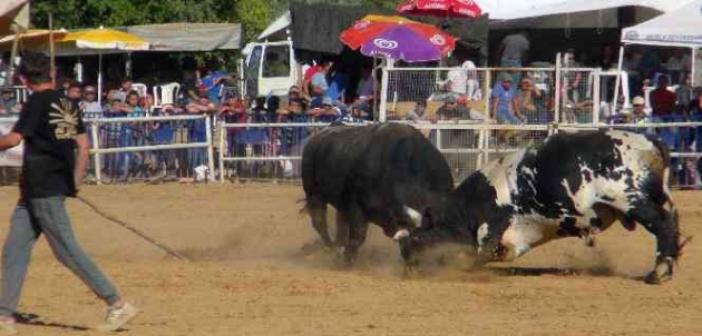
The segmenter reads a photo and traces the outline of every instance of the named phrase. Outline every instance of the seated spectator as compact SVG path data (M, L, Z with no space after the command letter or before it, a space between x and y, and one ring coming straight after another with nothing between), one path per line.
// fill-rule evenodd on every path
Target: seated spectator
M448 96L445 101L444 105L440 106L436 113L438 120L451 120L455 121L462 120L471 120L470 111L465 105L458 104L458 99L454 96Z
M512 84L512 76L504 73L500 75L500 82L495 87L492 92L491 99L491 116L495 118L499 124L519 124L523 122L524 118L520 113L519 109L516 108L515 103L515 93Z
M414 109L408 112L405 116L405 120L415 122L428 120L427 109L427 104L425 100L420 100L416 102Z
M97 102L97 92L94 86L89 85L84 87L83 94L83 99L80 104L80 107L83 114L89 116L102 116L103 110L102 106Z
M611 122L614 123L621 123L625 124L647 122L647 117L645 111L645 99L640 96L636 96L632 101L632 109L630 110L625 109L621 111L621 113L617 115L612 117Z
M18 104L17 100L14 96L14 91L10 88L3 88L1 92L0 105L0 114L9 115L14 115L19 114L21 108L20 104Z
M672 116L677 99L676 95L667 89L669 82L667 76L660 76L657 85L656 89L652 91L650 95L653 112L652 113L655 118L661 118L666 119Z
M154 111L154 98L152 94L148 93L144 96L139 98L139 104L138 102L139 107L143 110L146 116L150 116L153 115Z
M514 104L517 115L521 115L531 119L531 120L538 121L539 117L536 103L537 99L542 98L542 92L536 88L531 79L524 76L520 82L519 90L515 98L515 104Z
M324 97L320 106L321 107L316 107L309 111L309 115L319 122L333 122L337 120L341 117L341 112L338 108L334 106L332 100L328 97Z

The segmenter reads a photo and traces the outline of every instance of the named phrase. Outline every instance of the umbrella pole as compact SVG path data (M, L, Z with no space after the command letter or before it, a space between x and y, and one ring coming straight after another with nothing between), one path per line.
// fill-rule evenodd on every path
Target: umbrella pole
M102 52L98 53L98 103L101 107L102 105L102 56Z
M53 17L52 13L49 13L49 38L50 60L50 67L52 84L55 88L56 84L56 76L55 53L55 48L53 34Z
M7 80L5 84L6 87L10 87L14 85L15 64L15 58L17 57L18 45L20 37L20 31L18 30L15 35L15 38L13 42L9 64L9 68L8 73Z

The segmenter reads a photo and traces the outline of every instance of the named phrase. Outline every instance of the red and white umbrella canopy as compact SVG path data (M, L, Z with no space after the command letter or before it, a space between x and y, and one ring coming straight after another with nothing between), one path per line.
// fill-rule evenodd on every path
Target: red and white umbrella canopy
M458 17L477 18L482 15L482 11L479 5L473 0L408 0L397 6L397 11L401 13L416 14L427 14L442 17Z

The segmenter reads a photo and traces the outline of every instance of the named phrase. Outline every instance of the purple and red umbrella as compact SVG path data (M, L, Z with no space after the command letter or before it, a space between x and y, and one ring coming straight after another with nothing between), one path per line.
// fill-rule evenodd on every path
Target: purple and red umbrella
M368 15L340 34L341 41L352 49L360 49L361 53L367 56L382 56L396 60L403 60L407 62L421 62L438 60L447 55L455 48L456 38L432 25L425 24L396 16L390 16Z

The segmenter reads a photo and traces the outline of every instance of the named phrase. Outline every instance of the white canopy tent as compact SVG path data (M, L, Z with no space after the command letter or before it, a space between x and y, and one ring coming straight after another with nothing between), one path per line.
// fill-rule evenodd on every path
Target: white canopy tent
M488 13L491 20L513 20L550 15L574 13L593 11L629 6L648 7L666 13L677 8L689 0L538 0L522 1L518 2L513 0L477 0L483 11Z
M21 29L27 29L29 21L29 0L2 0L0 3L0 37L9 34L13 32L12 26L17 25Z
M678 2L678 8L668 12L660 16L632 27L627 28L622 30L621 45L620 49L618 67L618 73L622 73L624 49L627 45L640 45L691 48L692 57L692 75L693 85L695 85L695 66L697 49L702 48L702 0L694 0L685 2ZM621 76L617 76L617 80L615 88L615 104L618 99Z

